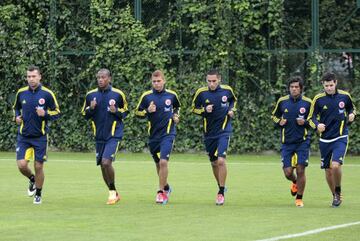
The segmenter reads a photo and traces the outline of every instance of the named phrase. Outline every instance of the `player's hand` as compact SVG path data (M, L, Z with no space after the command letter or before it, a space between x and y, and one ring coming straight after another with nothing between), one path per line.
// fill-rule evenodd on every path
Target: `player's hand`
M96 97L94 97L94 98L90 103L90 109L93 110L94 110L97 104Z
M303 118L296 118L297 124L301 126L305 124L305 119Z
M348 119L349 122L353 122L355 118L355 114L351 113L350 112Z
M319 132L320 133L324 132L326 128L325 124L321 123L319 125L318 123L317 129Z
M179 115L178 114L174 114L173 116L173 120L175 123L176 124L180 123L179 122Z
M36 107L36 112L38 116L43 117L45 116L45 110L41 107Z
M231 118L233 118L234 114L234 111L230 110L229 112L228 110L228 116Z
M23 120L21 115L17 116L15 120L18 125L20 125L21 124Z
M151 113L156 112L156 104L155 106L154 101L151 101L151 102L148 108L148 112Z
M280 126L284 126L287 122L287 119L281 119L279 123Z
M213 109L213 104L209 104L211 105L207 105L205 109L207 113L212 113Z
M116 112L116 108L114 104L109 106L111 107L109 109L111 113L115 113Z

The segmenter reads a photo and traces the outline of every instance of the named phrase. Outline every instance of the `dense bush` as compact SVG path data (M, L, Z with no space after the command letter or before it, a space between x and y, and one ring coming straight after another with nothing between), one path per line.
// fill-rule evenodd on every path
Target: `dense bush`
M221 69L225 83L232 86L238 98L237 114L234 120L234 133L230 146L231 152L257 152L279 148L278 132L273 129L270 114L277 97L286 94L285 83L291 74L298 72L306 78L306 96L313 97L321 88L318 80L320 73L326 70L325 59L329 56L318 51L291 53L284 51L290 48L307 49L311 44L311 5L281 0L264 1L245 0L241 1L223 0L202 1L185 0L160 1L142 0L144 17L141 23L135 19L132 6L119 1L84 0L80 1L40 1L30 0L16 1L4 0L0 5L0 100L1 115L0 124L0 150L14 150L16 127L12 119L12 106L17 89L27 84L24 78L26 67L31 64L39 65L43 71L43 83L56 93L62 113L62 118L52 124L51 147L61 150L88 151L93 149L90 126L81 116L80 112L86 92L96 87L95 73L101 67L108 67L113 73L113 85L126 93L131 113L125 121L126 128L122 148L128 151L143 151L146 146L145 122L134 117L134 110L141 93L150 88L150 73L157 68L165 70L168 88L178 92L182 105L181 116L175 150L181 152L202 150L202 126L199 118L190 113L192 97L197 88L205 85L205 72L214 67ZM343 10L354 8L355 1L346 1L340 6L329 0L321 2L321 8L327 8L327 14L320 15L320 39L327 38L322 44L332 48L357 46L360 38L355 29L359 22L359 14L355 14L343 27L331 42L331 34L335 28L331 16L336 16L339 20L346 19L348 12ZM359 124L354 123L351 127L350 152L360 153L360 137ZM343 86L351 90L354 100L359 104L357 81L353 78ZM355 67L360 60L355 56L352 61ZM353 77L360 75L356 67ZM316 141L312 149L317 149Z

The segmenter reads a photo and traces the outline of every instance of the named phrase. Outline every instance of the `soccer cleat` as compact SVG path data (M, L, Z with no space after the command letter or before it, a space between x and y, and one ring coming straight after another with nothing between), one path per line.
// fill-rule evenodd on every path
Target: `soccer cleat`
M333 196L332 208L333 207L339 207L342 202L341 195L342 194L338 194L336 192Z
M30 197L31 197L35 194L36 190L36 187L34 182L30 181L29 180L28 195Z
M156 196L156 203L161 204L162 204L164 200L164 196L167 196L162 194L164 193L160 191L159 190Z
M172 191L171 187L169 185L169 189L168 190L164 190L165 193L166 195L168 199Z
M115 190L111 190L110 189L109 194L108 200L106 204L108 205L112 205L116 203L120 200L120 196L119 195Z
M223 205L225 201L224 195L222 194L218 194L216 200L216 205Z
M295 205L298 207L304 207L304 204L302 199L296 199L295 201Z
M163 198L162 196L163 201L162 204L164 205L168 203L168 196L166 192L163 192L162 194Z
M296 195L298 190L297 185L297 184L292 183L291 185L290 192L291 190L291 195L294 196Z
M35 195L33 202L33 204L41 204L42 203L42 199L41 196Z

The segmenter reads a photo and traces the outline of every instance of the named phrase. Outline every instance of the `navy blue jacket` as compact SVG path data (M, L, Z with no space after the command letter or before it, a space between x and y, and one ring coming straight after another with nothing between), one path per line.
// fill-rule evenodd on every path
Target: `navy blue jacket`
M53 92L40 84L34 91L28 86L19 89L16 95L15 102L13 106L15 117L22 116L22 122L18 129L18 137L42 137L46 138L46 134L49 132L48 121L57 119L60 115L59 105ZM43 108L45 111L45 116L41 117L37 115L36 110L38 108Z
M104 90L97 88L92 90L87 93L82 110L82 113L85 118L91 120L92 127L96 142L105 142L112 138L119 140L122 138L124 125L122 120L127 116L128 110L128 106L125 95L122 91L113 87L110 85ZM91 111L90 105L91 101L95 99L97 103L95 108ZM110 106L113 102L117 110L115 113L110 112Z
M203 87L197 90L194 96L192 104L192 112L203 117L204 137L207 138L216 138L222 135L230 135L232 131L231 119L228 115L229 110L236 111L236 102L237 100L231 87L226 85L220 85L213 91L208 88L210 87ZM212 104L213 106L213 110L210 114L205 111L206 106Z
M310 111L311 99L304 96L300 96L300 97L296 99L289 95L282 97L278 99L277 103L272 113L272 119L276 126L277 127L281 128L281 142L285 144L299 143L306 140L309 140L310 136L308 130L309 127L307 119ZM305 125L298 125L296 119L297 118L301 118L305 119ZM282 118L288 120L284 126L280 126L279 123Z
M176 126L173 120L174 113L179 114L180 108L180 102L176 93L176 92L167 89L163 89L160 93L154 89L152 89L143 93L136 108L136 112L135 113L138 117L143 118L147 117L149 128L148 126L149 140L158 140L166 136L171 135L176 135ZM156 112L148 113L147 110L149 106L152 100L156 106Z
M350 113L354 113L356 116L356 109L349 93L345 91L341 90L337 90L334 95L329 95L326 93L321 93L315 96L312 102L311 108L308 120L312 128L316 129L319 123L325 124L325 131L320 134L320 138L327 140L331 140L339 137L348 135L347 117Z

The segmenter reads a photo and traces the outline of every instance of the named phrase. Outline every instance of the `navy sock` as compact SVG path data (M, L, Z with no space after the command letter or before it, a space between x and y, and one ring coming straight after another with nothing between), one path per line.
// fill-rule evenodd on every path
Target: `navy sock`
M35 182L35 176L32 174L29 178L29 179L31 182Z
M38 196L41 196L42 188L36 188L36 194L34 195Z
M115 185L114 183L109 183L108 186L110 191L115 191L116 190Z

